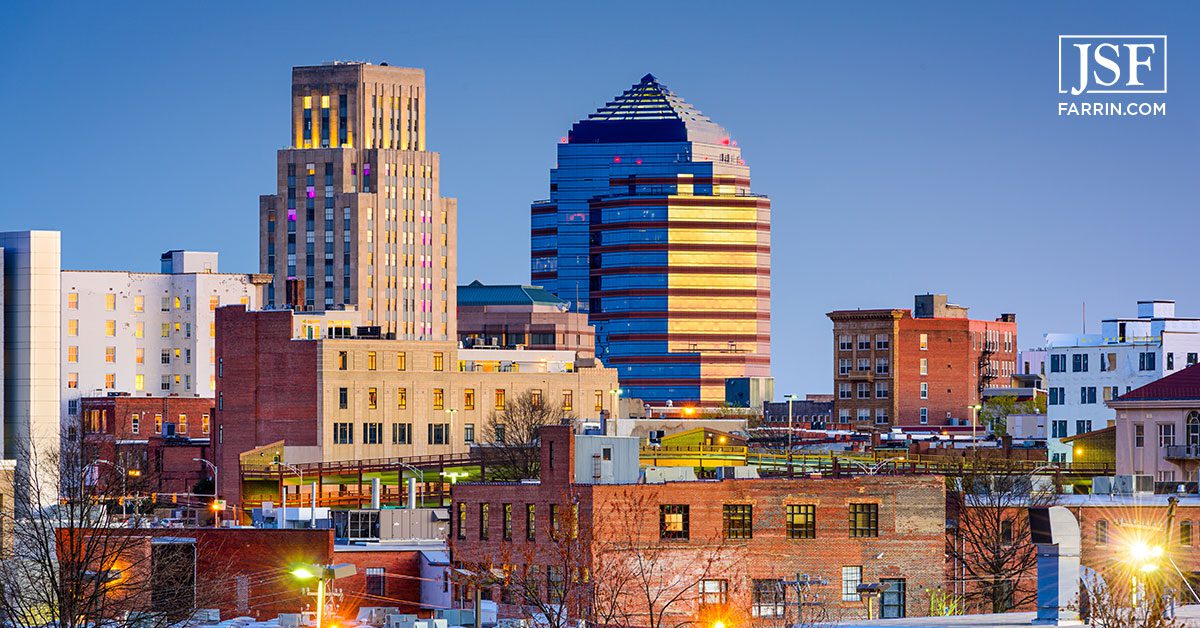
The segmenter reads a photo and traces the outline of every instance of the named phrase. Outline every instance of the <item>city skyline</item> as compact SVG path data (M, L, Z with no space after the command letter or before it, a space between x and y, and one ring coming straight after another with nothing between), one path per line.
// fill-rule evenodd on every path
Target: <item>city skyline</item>
M1081 331L1082 303L1087 302L1089 332L1101 316L1122 315L1137 298L1176 298L1184 316L1200 310L1194 296L1173 286L1191 286L1186 266L1163 264L1148 272L1138 252L1185 255L1196 220L1190 212L1186 166L1195 151L1195 42L1173 38L1174 80L1166 118L1069 120L1054 113L1055 37L1072 32L1160 32L1195 16L1163 5L1124 10L1105 5L1072 4L1043 9L1037 21L992 10L973 15L948 6L875 8L869 18L810 7L769 21L749 6L745 22L765 25L751 34L698 17L673 24L645 17L664 31L658 43L608 30L621 23L612 16L589 16L591 40L547 20L519 24L507 13L494 22L515 29L504 36L479 25L438 25L448 15L421 15L428 29L406 32L402 43L381 24L322 40L290 36L304 26L296 9L254 43L238 25L263 23L244 14L268 9L231 8L223 21L171 37L159 36L176 20L196 19L187 7L159 8L136 27L121 23L111 8L82 6L66 15L26 6L1 31L8 63L0 76L6 85L22 84L25 97L3 99L0 114L25 121L12 130L22 153L8 153L1 162L15 182L6 229L62 229L65 269L147 269L154 253L176 248L219 251L228 272L251 272L257 268L255 201L275 168L269 153L287 143L285 86L289 68L341 57L425 68L432 96L429 149L443 155L443 192L460 200L460 282L516 283L528 278L528 199L544 196L545 174L554 162L553 146L573 118L609 99L614 88L651 71L732 131L755 172L755 188L771 195L774 204L773 369L778 393L830 392L827 310L905 306L914 292L946 292L981 319L1016 311L1022 348L1040 344L1042 332ZM61 65L82 60L106 65L105 72L77 74L74 97L62 98ZM726 47L674 44L687 29L728 36ZM133 50L124 39L153 43L154 55L127 62ZM64 191L63 209L46 211L46 190ZM523 54L531 59L526 72L497 71ZM893 13L926 18L887 28ZM204 66L176 76L163 71L181 63ZM125 242L121 247L88 246L88 237ZM437 44L448 37L472 44L463 51ZM708 49L705 67L694 67L687 57ZM129 219L142 237L132 242L118 239L131 227ZM76 159L61 158L62 145L76 146ZM830 236L874 225L856 238ZM74 185L55 181L70 168ZM909 45L909 56L885 53ZM1130 183L1095 187L1094 181Z

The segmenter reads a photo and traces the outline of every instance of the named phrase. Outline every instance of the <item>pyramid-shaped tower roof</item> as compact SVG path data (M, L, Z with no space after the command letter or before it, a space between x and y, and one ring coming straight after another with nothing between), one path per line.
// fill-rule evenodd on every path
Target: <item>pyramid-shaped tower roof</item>
M640 81L584 119L573 125L569 139L571 143L611 143L691 141L714 144L728 143L729 133L665 86L653 74L646 74Z

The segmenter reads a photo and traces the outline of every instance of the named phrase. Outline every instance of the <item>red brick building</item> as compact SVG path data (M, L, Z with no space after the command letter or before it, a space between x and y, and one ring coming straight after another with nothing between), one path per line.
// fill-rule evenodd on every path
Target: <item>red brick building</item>
M654 484L589 484L574 471L603 461L575 461L575 437L568 426L542 428L541 483L460 483L453 488L452 561L475 573L486 565L504 570L505 578L488 587L489 596L500 601L502 614L518 614L532 572L545 581L544 595L569 597L565 589L586 589L590 607L619 606L621 625L644 625L647 612L670 617L670 622L719 617L728 622L751 617L782 618L785 611L795 620L796 587L784 583L805 580L805 603L815 603L828 618L865 617L866 607L857 585L881 582L886 588L882 608L888 616L923 615L929 610L924 588L944 583L945 482L940 476L833 479L749 479L669 482ZM648 580L663 583L653 597L679 600L668 608L649 608L634 576L626 593L608 604L596 601L616 579L630 576L631 564L655 571ZM591 590L577 583L596 582Z
M84 450L87 460L105 460L129 472L127 488L131 494L162 493L188 493L199 482L213 477L208 466L194 459L212 460L210 435L213 412L213 398L171 396L161 397L116 395L101 397L85 397L80 400L80 419ZM97 474L99 479L111 474Z
M125 608L139 604L153 605L153 596L141 590L155 587L154 573L156 557L151 545L163 541L194 546L196 604L201 608L218 609L223 620L244 615L267 621L281 614L314 610L314 599L304 591L313 584L299 581L289 573L300 566L352 563L358 573L332 582L330 600L336 610L332 616L351 622L360 606L395 607L401 612L427 617L449 597L440 595L443 579L422 571L423 555L430 552L419 547L380 543L363 546L335 546L333 529L291 530L241 528L122 528L102 531L129 540L105 540L115 550L110 554L90 554L107 565L78 565L85 570L112 569L128 586L123 593L141 597ZM421 588L426 580L434 580L433 602L424 598L432 596ZM66 541L67 529L60 530L60 549L74 546ZM433 553L445 555L445 545L437 545ZM70 557L62 556L65 564L72 564Z
M979 404L984 388L1010 386L1016 363L1017 324L1014 314L1004 314L992 321L968 318L968 308L947 303L946 295L916 295L914 309L839 310L827 313L833 324L834 390L834 421L840 424L851 423L861 428L873 426L923 426L970 425L973 418L972 406Z

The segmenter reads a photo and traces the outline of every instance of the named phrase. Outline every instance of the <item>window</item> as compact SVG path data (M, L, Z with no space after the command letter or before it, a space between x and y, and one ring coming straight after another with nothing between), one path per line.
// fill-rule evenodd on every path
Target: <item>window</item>
M1076 420L1076 428L1075 435L1082 434L1092 431L1092 420Z
M488 540L489 536L489 510L490 504L486 503L481 503L479 507L480 508L479 529L479 540Z
M540 389L534 389L530 391L530 397L532 405L540 407L543 403L542 390Z
M842 600L849 602L857 602L861 600L860 594L857 589L862 583L863 568L860 566L842 566Z
M839 335L839 351L852 351L852 341L850 335Z
M594 411L598 413L603 411L603 390L594 390Z
M134 332L135 338L144 338L144 329L145 325L144 322L139 321L135 323L135 328Z
M406 352L397 352L396 358L397 368L398 371L406 371L407 365Z
M888 414L888 410L885 408L876 408L875 415L875 423L880 425L887 424L889 419Z
M105 311L115 311L116 305L116 295L113 293L105 293Z
M852 368L852 362L850 358L840 358L838 365L838 371L839 375L847 375L851 372Z
M1072 372L1088 372L1088 354L1072 354Z
M753 527L752 505L746 504L724 504L723 509L723 522L724 538L729 539L752 539Z
M531 541L535 540L536 536L536 508L534 504L526 504L526 515L525 519L526 529L526 540Z
M398 388L397 393L397 403L398 409L406 409L407 403L407 393L406 388Z
M67 353L67 359L68 363L78 363L78 346L68 346Z
M1198 360L1198 353L1194 352L1189 352L1186 357L1187 365L1190 366L1196 364Z
M861 351L869 351L871 348L871 337L868 335L859 334L857 341L857 349Z
M377 354L373 351L368 351L367 354L367 370L373 371L376 370L377 364Z
M1092 386L1088 387L1080 387L1080 404L1096 404L1096 387Z
M1013 531L1013 521L1010 519L1005 519L1000 522L1000 544L1003 546L1008 547L1013 545L1014 536Z
M144 391L145 383L144 374L135 374L135 391Z
M1051 422L1051 434L1052 438L1065 438L1068 436L1067 431L1067 420L1055 420Z
M466 540L467 510L467 504L463 502L458 502L456 505L457 509L456 518L456 538L460 540Z
M752 584L752 617L783 617L785 610L784 591L782 581L767 579L753 579Z
M178 416L177 431L182 434L186 434L188 430L188 418L186 414L181 414Z
M848 399L852 398L851 387L850 383L838 383L838 395L840 399Z
M573 391L569 390L564 390L562 394L561 411L571 411L573 408Z
M702 579L699 584L701 606L721 606L728 604L728 581L724 579Z
M1145 434L1144 433L1144 425L1139 423L1134 425L1134 447L1139 448L1144 447Z
M876 368L875 370L876 374L885 375L890 374L890 363L888 358L876 358Z
M680 539L685 540L689 538L689 505L660 505L660 539Z
M105 376L105 385L104 385L106 389L115 389L115 373L107 373Z
M368 409L372 410L377 409L378 405L378 393L377 388L373 387L367 388L367 403Z
M464 410L475 410L475 393L474 389L468 389L470 388L464 390L464 400L463 402Z
M1099 519L1095 525L1095 543L1098 545L1106 545L1108 542L1108 522L1104 519Z
M878 504L868 503L850 503L849 508L849 534L851 538L879 537L878 518Z
M348 388L342 387L338 389L339 409L348 409Z
M161 326L161 337L166 338L170 336L171 327L169 323L163 323Z
M1192 546L1192 522L1189 520L1182 520L1179 525L1178 544L1185 546Z
M928 335L923 333L919 335L919 349L924 351L928 349Z
M871 397L870 384L865 382L860 382L857 386L857 397L860 399L868 399Z
M67 332L69 337L78 337L78 319L68 319Z
M433 355L433 371L443 371L444 367L444 356L443 352L435 352Z
M339 351L337 357L338 370L343 370L343 371L348 369L348 352L344 351Z
M368 567L365 569L366 587L366 593L370 596L385 596L386 592L386 584L385 569L380 567Z
M428 444L433 445L445 445L449 444L450 425L446 423L440 423L436 424L427 424L428 438Z
M412 423L392 423L392 443L399 445L412 445Z
M67 380L67 388L72 389L78 388L78 373L74 372L68 373Z
M105 320L105 335L108 337L116 337L116 320Z
M495 389L495 396L494 409L499 410L505 410L505 389Z
M1156 354L1152 352L1141 352L1139 355L1139 370L1144 371L1152 371L1156 370Z
M464 425L464 443L475 443L475 425L469 423Z
M1159 447L1167 447L1175 445L1175 424L1158 424L1159 442Z
M1166 355L1166 361L1165 368L1168 370L1174 370L1174 353L1169 351Z
M928 399L929 397L928 382L920 382L920 399Z
M1066 372L1066 354L1054 354L1050 356L1051 363L1050 372L1053 373Z
M878 350L887 350L890 346L890 342L888 334L877 334L876 337L876 341L875 348Z
M921 407L919 411L919 418L920 424L928 424L928 407Z
M1115 399L1120 396L1119 387L1115 386L1103 386L1103 393L1102 397L1104 401L1110 401Z
M155 414L154 421L154 428L156 434L163 434L163 414Z
M440 388L435 388L432 392L433 400L432 402L434 410L444 410L444 390Z
M1050 387L1048 393L1048 405L1065 405L1065 387Z
M878 399L887 399L889 396L889 386L888 382L884 381L882 382L877 382L875 386L875 397Z
M504 540L512 540L512 503L504 503L502 506L502 535Z
M335 422L333 425L333 440L334 444L353 444L353 424L346 422Z
M919 374L925 376L923 375L928 375L928 358L921 358L919 361Z
M67 308L73 310L78 309L78 298L79 296L77 292L69 292L67 300Z
M787 539L811 539L816 538L815 505L808 504L796 505L786 505L786 525Z
M144 364L145 360L145 353L144 349L139 347L135 349L135 364Z
M866 372L870 370L870 358L859 358L857 364L857 370L861 372Z
M134 412L131 416L131 420L130 424L131 428L131 432L134 434L138 434L140 430L140 415Z
M383 431L382 428L383 424L376 422L363 423L363 444L373 445L382 444L383 440L382 435Z

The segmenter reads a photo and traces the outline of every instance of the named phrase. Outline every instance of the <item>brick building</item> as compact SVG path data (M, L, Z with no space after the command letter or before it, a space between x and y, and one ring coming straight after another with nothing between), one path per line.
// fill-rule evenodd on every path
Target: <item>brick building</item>
M196 458L211 460L211 418L213 414L213 399L201 397L137 397L125 395L85 397L80 400L80 423L86 460L103 460L113 463L130 474L126 479L129 494L164 493L189 493L198 482L212 478L208 467ZM108 475L96 474L97 480Z
M594 584L585 595L598 596L633 564L647 565L676 590L656 592L680 601L671 608L655 608L675 622L710 617L782 619L786 606L794 619L796 593L783 582L806 579L805 602L816 602L829 617L858 617L867 613L857 585L880 582L885 587L881 608L887 616L924 615L929 609L923 588L943 584L945 497L941 476L795 480L759 479L641 483L598 481L585 472L609 458L620 459L621 437L591 455L576 452L576 437L568 426L543 427L541 483L491 483L459 484L453 488L452 561L470 571L480 565L501 566L507 577L488 589L489 596L501 602L501 614L519 614L519 600L512 593L514 579L530 573L545 574L545 595L561 595L567 572L591 574ZM643 625L648 606L637 599L646 592L638 590L616 600L628 625ZM564 538L581 543L577 564L562 564Z
M970 407L979 404L984 388L1010 386L1015 371L1017 326L1014 314L1003 314L993 322L968 318L968 308L947 303L946 295L916 295L914 309L839 310L827 313L833 324L834 384L834 421L839 424L852 423L860 427L873 426L970 425L974 415Z
M233 504L241 501L240 454L283 441L281 462L296 464L466 453L484 435L488 417L527 390L584 420L596 422L612 411L617 372L567 351L459 349L457 343L382 339L372 327L298 327L294 321L309 314L286 311L249 312L236 305L217 310L217 362L216 457L221 470L220 494ZM333 312L336 316L350 317L353 312Z

